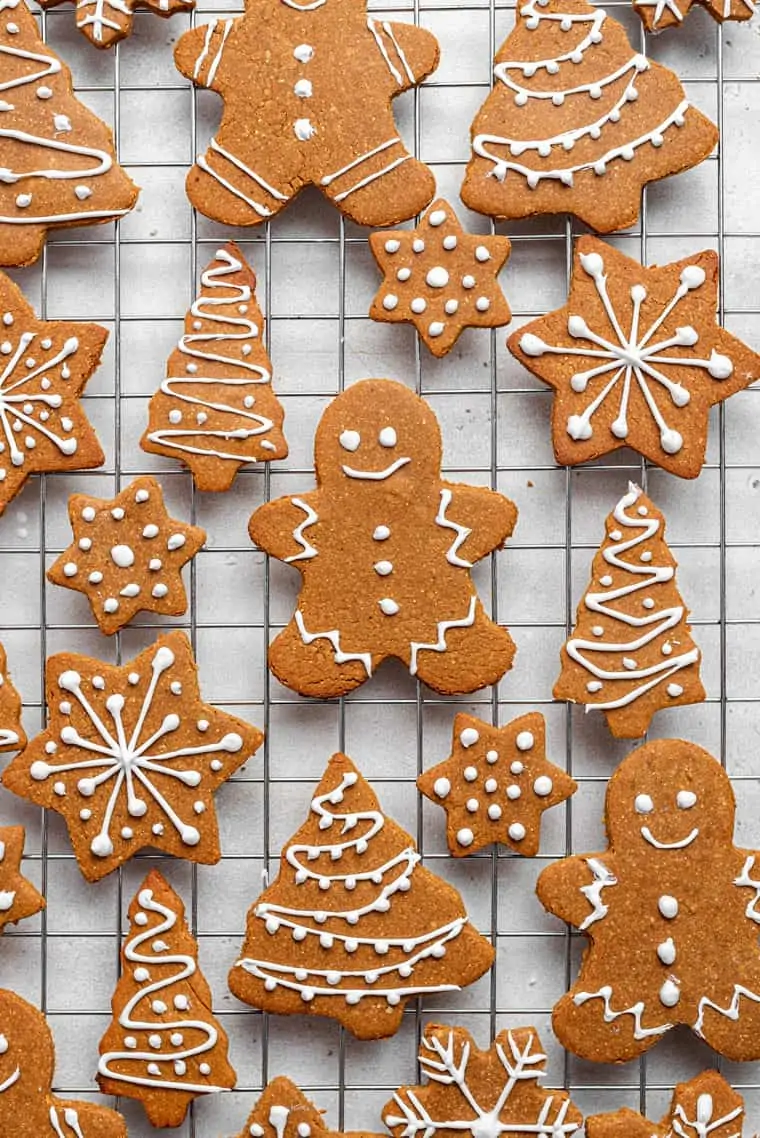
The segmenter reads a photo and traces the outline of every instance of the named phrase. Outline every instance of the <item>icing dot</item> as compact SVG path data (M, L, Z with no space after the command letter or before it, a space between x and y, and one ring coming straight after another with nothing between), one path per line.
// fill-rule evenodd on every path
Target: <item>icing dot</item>
M159 527L154 524L148 524L143 529L142 536L147 539L152 539L159 535Z
M442 244L444 249L448 251L451 251L457 247L458 240L455 235L447 235L443 240Z
M394 294L387 294L383 300L383 308L389 311L394 310L398 304L398 296Z
M486 262L490 260L490 253L484 245L478 245L475 250L475 257L478 262Z
M92 816L92 812L89 808L85 808L79 811L79 816L82 821L88 821Z
M477 812L479 805L479 801L475 798L469 798L466 803L466 808L468 812L473 813Z
M694 792L686 790L680 790L676 796L676 803L679 809L683 809L683 810L692 808L697 803L697 796Z
M112 547L110 551L111 560L120 568L129 568L134 564L135 556L131 547L125 544L120 544Z
M53 786L54 793L59 796L65 796L66 792L65 784L61 781L56 781Z
M397 442L397 433L393 427L388 426L381 429L378 436L378 440L380 445L387 448L395 446Z
M411 300L410 307L413 313L419 314L423 313L427 307L427 303L423 298L417 297Z
M407 267L403 267L398 269L396 273L396 278L400 281L407 281L411 276L411 269Z
M380 525L375 528L372 535L374 540L379 541L385 540L390 537L391 531L389 527L385 525Z
M130 840L133 836L133 830L129 827L126 826L121 828L121 836L126 840Z
M510 770L513 775L519 775L524 772L524 767L523 763L518 760L515 761L510 764Z
M459 302L455 299L450 299L445 302L445 306L444 306L446 314L450 315L454 315L457 311L459 306Z
M141 488L136 492L135 497L135 503L141 504L149 500L150 494L147 489Z
M515 742L519 751L526 751L531 749L534 745L534 736L529 730L518 733Z
M677 899L671 895L663 894L658 898L658 909L662 916L667 919L673 919L677 916L679 909L679 905Z
M69 577L75 576L78 571L77 565L73 562L68 562L64 564L63 569L64 576Z
M494 793L498 788L498 784L497 780L493 778L488 778L484 784L484 788L487 793Z
M467 749L479 741L479 733L475 728L469 727L462 730L459 737L461 744Z
M519 841L523 840L526 834L525 828L521 823L515 822L510 825L508 829L508 836L514 841Z
M81 538L78 543L79 549L83 551L89 551L92 546L92 540L88 538Z
M468 274L463 276L462 281L462 286L466 289L472 289L476 283L475 278L471 275Z
M415 253L420 253L424 251L425 247L425 242L419 238L415 238L412 244L412 248Z
M683 688L681 685L674 683L669 683L667 686L667 694L673 698L676 698L683 694Z
M636 813L641 814L648 814L653 812L654 808L654 804L651 796L644 794L638 794L634 801L634 808Z
M599 637L603 635L604 631L603 627L599 625L594 625L591 630L593 635Z
M88 506L83 508L81 514L82 519L87 522L91 522L95 519L96 513L95 508Z
M49 99L53 96L53 92L51 88L46 86L40 86L36 91L37 97L43 100Z
M170 551L175 551L183 547L186 543L185 535L178 533L170 535L167 541L167 549Z
M399 250L400 246L400 241L397 239L387 239L384 245L385 251L391 254L395 253Z
M449 274L447 270L441 266L434 266L428 272L426 276L426 282L430 288L443 288L449 283Z
M293 55L299 62L304 63L310 62L314 55L314 48L308 44L300 44L295 47L293 51Z
M441 209L430 212L428 218L429 224L432 226L437 227L444 223L447 217L445 210Z
M549 776L543 775L538 777L534 780L533 787L534 793L540 797L547 797L552 793L553 787L553 781Z
M522 793L521 789L518 785L514 784L510 784L507 788L506 793L508 799L514 801L520 798Z
M211 1074L211 1066L207 1062L203 1062L199 1064L199 1073L204 1076L207 1076Z
M666 965L671 965L675 962L677 953L674 942L672 938L667 938L664 942L660 943L657 948L657 955L660 961Z
M601 577L600 578L600 584L605 587L608 587L612 585L613 580L611 576L607 574Z
M428 335L435 338L441 335L445 329L445 325L439 321L432 321L428 327Z
M659 995L660 1002L666 1007L673 1007L677 1005L680 999L680 991L676 983L672 979L667 979L660 988Z
M189 1006L189 1000L187 996L183 995L176 995L173 1000L174 1006L177 1010L188 1010Z
M492 764L496 763L498 760L498 752L494 750L489 750L486 755L486 759L487 763Z
M450 793L451 787L450 780L444 777L440 777L435 781L433 789L437 797L444 798Z
M466 781L471 782L477 780L477 769L473 766L469 766L464 769L463 775Z
M475 306L478 312L486 312L490 307L490 301L486 296L482 296L477 298Z
M157 1050L161 1048L162 1042L160 1035L156 1034L151 1034L148 1039L149 1046Z
M498 821L502 815L501 807L497 803L492 803L488 808L488 817L493 821Z
M472 830L468 828L462 828L457 832L456 839L458 844L464 847L470 846L474 840L474 835Z
M385 598L379 599L378 604L382 612L386 615L392 616L397 614L399 610L399 606L397 602L391 598Z
M100 584L103 580L103 574L97 570L90 573L88 577L88 582L92 584Z
M119 603L116 598L108 597L103 604L103 608L106 613L112 614L118 611L119 607Z
M133 1036L124 1036L124 1045L129 1049L135 1049L137 1046L137 1039Z

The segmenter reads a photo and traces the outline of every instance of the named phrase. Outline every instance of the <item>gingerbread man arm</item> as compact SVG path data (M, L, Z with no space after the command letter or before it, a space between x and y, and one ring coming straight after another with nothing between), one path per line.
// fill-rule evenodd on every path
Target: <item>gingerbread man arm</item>
M614 856L609 851L602 854L579 855L557 861L544 869L537 880L536 891L539 900L546 910L572 926L583 931L605 916L608 908L609 894L604 892L617 884L614 868Z
M293 564L302 571L317 554L313 541L313 532L310 528L318 521L317 506L319 498L318 490L306 494L284 497L264 504L255 511L249 522L249 533L252 541L262 550L281 561Z
M441 502L437 518L438 524L453 530L463 527L471 532L456 546L456 556L472 565L496 549L500 548L513 531L517 520L517 508L513 503L498 493L487 488L457 483L442 483Z
M437 68L440 57L439 45L432 33L415 25L370 19L368 26L396 84L394 94L408 89L418 84Z
M225 48L238 19L228 18L226 19L212 19L209 24L196 27L188 31L181 36L175 48L174 56L176 68L188 78L197 84L220 91L219 74Z

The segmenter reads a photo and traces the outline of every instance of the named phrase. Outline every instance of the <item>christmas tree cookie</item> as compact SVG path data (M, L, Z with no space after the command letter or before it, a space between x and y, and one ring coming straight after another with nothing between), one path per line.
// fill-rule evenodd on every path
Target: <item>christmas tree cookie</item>
M233 1088L237 1077L227 1058L228 1038L211 1011L211 991L198 965L198 947L187 926L183 902L158 871L151 869L131 903L128 914L131 928L122 949L122 972L112 1000L113 1020L101 1041L97 1077L102 1093L139 1099L154 1127L177 1127L183 1122L189 1105L197 1096Z
M63 815L81 871L89 881L99 881L147 845L201 864L215 864L221 856L213 794L260 747L263 733L246 722L202 702L191 645L184 633L171 631L122 667L68 652L48 657L46 668L48 724L6 768L1 781L9 791Z
M638 748L621 763L607 785L605 817L609 846L606 851L564 858L545 869L537 881L537 894L545 909L586 934L589 940L576 980L554 1008L552 1022L559 1043L582 1058L599 1062L625 1062L646 1052L677 1024L687 1025L718 1053L736 1062L760 1059L760 948L758 941L760 885L760 853L733 846L735 799L728 775L718 762L696 744L667 738Z
M25 838L24 828L20 826L0 827L0 935L6 926L34 915L45 907L45 899L31 883L21 873L20 867Z
M112 131L74 96L70 71L42 40L35 20L23 0L5 0L0 11L0 56L3 60L0 142L0 265L25 266L39 258L47 228L86 225L114 220L134 207L139 191L116 161Z
M21 722L21 698L12 683L7 668L7 660L5 650L0 642L0 753L21 749L26 745L26 737Z
M454 888L423 867L412 837L383 814L374 793L345 754L333 756L312 800L310 817L283 849L279 875L250 908L242 953L229 974L230 989L239 999L269 1013L321 1015L336 1019L359 1039L379 1039L392 1035L401 1024L405 1003L415 996L458 990L480 978L491 966L495 957L491 945L470 924L461 898Z
M645 57L632 47L622 26L603 9L581 0L530 0L518 5L515 28L495 56L493 88L472 124L472 153L460 196L468 208L499 218L518 219L542 214L571 213L601 233L628 227L638 219L643 185L697 165L709 155L718 140L717 128L689 102L675 73Z
M365 682L385 658L398 657L423 683L444 694L469 692L497 682L511 665L515 649L507 630L490 621L478 597L470 574L474 564L502 546L516 524L517 510L511 501L490 489L441 480L441 431L429 405L403 385L389 380L366 380L352 385L328 406L317 429L314 453L318 490L272 501L255 510L248 531L259 548L300 570L303 580L294 617L269 647L269 665L279 681L304 695L326 698L343 695Z
M380 1138L380 1136L359 1132L337 1132L329 1130L324 1121L322 1112L306 1098L296 1085L287 1078L280 1076L270 1081L253 1108L238 1138Z
M676 562L665 541L665 518L638 486L632 485L606 520L604 541L592 564L592 578L578 608L575 628L561 651L561 674L554 688L554 698L567 700L604 713L610 731L618 738L638 738L648 730L652 716L663 708L702 702L706 695L700 679L701 654L691 637L687 611L676 585Z
M591 1116L586 1119L586 1138L741 1138L743 1130L744 1104L742 1097L715 1070L706 1070L688 1082L678 1084L674 1090L669 1110L659 1124L654 1123L631 1109L623 1108L613 1113Z
M195 6L194 0L76 0L76 26L97 48L110 48L122 39L130 35L133 25L135 9L144 9L165 18L180 12L190 12ZM42 7L48 9L59 5L66 0L40 0Z
M167 363L167 377L149 403L149 424L139 444L146 451L182 461L191 471L198 490L221 491L229 490L240 467L249 462L286 458L288 450L282 430L284 412L271 386L272 366L263 342L264 320L255 295L256 278L237 246L231 243L219 249L201 276L201 291L185 318L185 332Z
M627 446L667 471L685 478L698 477L705 459L710 408L749 386L760 377L760 356L717 324L719 265L717 254L709 249L662 267L646 267L596 238L584 237L576 242L568 304L530 323L509 338L507 348L531 372L555 390L552 419L553 446L558 464L581 464Z

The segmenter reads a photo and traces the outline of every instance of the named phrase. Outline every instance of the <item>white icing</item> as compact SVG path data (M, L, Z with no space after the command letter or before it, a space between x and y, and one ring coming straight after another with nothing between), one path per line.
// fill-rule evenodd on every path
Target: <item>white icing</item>
M372 470L368 471L356 469L347 465L342 465L342 470L347 476L358 480L377 481L382 481L392 476L393 474L411 461L410 457L400 457L387 467L377 471Z
M321 178L320 186L328 186L348 173L371 159L376 155L394 147L399 146L403 151L403 145L399 137L396 136L361 155L336 171ZM345 190L333 196L333 200L337 204L346 199L349 195L381 178L411 158L409 153L404 152L401 156L369 175L361 179Z
M381 446L388 448L394 447L397 442L397 433L393 427L388 426L381 429L378 436L378 441Z
M326 639L331 644L335 662L339 664L356 660L362 663L368 677L372 675L372 655L368 652L353 653L344 651L340 645L340 632L336 630L311 632L307 629L301 612L297 608L294 617L299 633L304 643L308 645L320 639Z
M576 1006L581 1006L591 1000L601 999L604 1004L603 1016L605 1023L611 1023L623 1016L630 1016L634 1019L633 1035L635 1039L639 1040L663 1034L670 1030L673 1025L669 1023L649 1028L643 1027L641 1020L645 1007L644 1001L639 1001L630 1007L621 1009L617 1011L613 1010L611 1003L612 987L606 984L593 993L579 992L572 998Z
M192 78L197 82L203 82L205 86L211 87L222 58L227 39L234 25L234 20L229 18L224 20L212 19L206 27L203 47L197 59ZM209 65L205 80L201 79L203 67L209 55L211 44L216 33L216 29L221 24L222 28L219 45Z
M662 850L682 849L686 848L694 842L699 834L699 829L695 828L686 836L682 839L669 843L662 842L656 838L648 827L645 826L641 828L642 836L646 842L654 848Z
M284 202L289 201L288 197L266 182L260 175L245 164L236 156L221 146L216 138L212 138L209 144L209 150L234 167L237 172L241 173L258 187L262 188L277 200ZM234 197L248 205L259 218L265 218L271 216L272 211L259 203L232 183L215 169L204 155L199 155L196 159L197 166L215 180Z
M293 128L296 138L300 141L305 142L310 141L317 133L317 129L308 118L300 118L295 121Z
M522 752L533 749L535 739L532 732L528 731L520 731L516 737L515 744L520 751ZM524 769L522 763L514 763L512 766L512 773L519 774ZM519 767L519 769L514 768Z
M446 553L446 559L452 566L467 568L472 568L472 563L458 556L458 550L471 534L472 530L447 518L447 512L452 500L452 491L445 487L440 490L440 502L435 521L438 526L454 531L456 536Z
M580 891L587 899L592 907L592 911L578 927L582 931L588 929L595 922L602 919L607 915L609 908L602 898L603 890L618 884L617 879L605 865L601 859L588 857L586 862L594 877L593 882L580 887Z
M463 747L468 748L477 743L480 737L479 733L476 728L469 727L464 729L460 732L459 739Z
M671 895L663 894L658 898L658 908L660 913L664 918L669 920L673 919L678 915L679 909L678 900Z
M378 22L368 17L367 25L373 36L383 58L389 70L399 86L415 85L415 76L395 36L392 25L385 20L380 23L380 32L378 28ZM385 42L384 35L390 41L400 67L405 74L405 78L392 61Z
M130 546L124 544L120 544L112 547L110 551L110 555L114 563L120 568L129 568L134 564L135 558L134 552Z
M418 655L420 651L429 651L442 652L447 650L446 635L452 628L470 627L474 624L476 611L477 598L474 594L471 598L467 615L461 619L449 620L442 620L437 622L437 638L435 642L426 643L420 642L411 642L410 674L416 675L418 667Z
M26 451L34 449L37 435L51 442L64 457L71 457L77 452L78 444L73 422L65 415L60 418L60 435L45 424L41 416L47 408L60 412L65 397L63 384L68 372L67 360L76 355L80 346L77 337L67 338L62 347L47 359L37 365L31 356L32 367L21 366L30 348L37 338L37 332L21 332L15 346L10 345L8 357L0 371L0 466L6 453L13 467L22 467L26 460ZM63 364L59 374L53 376L44 389L48 374ZM18 434L23 426L27 432L21 441ZM37 390L38 385L33 382L44 376L39 385L44 390ZM40 411L38 418L33 417L38 407ZM0 169L0 182L4 178Z
M297 561L308 560L317 555L317 549L304 537L304 531L315 524L318 520L318 516L311 506L301 498L293 497L291 500L293 505L304 512L305 516L294 529L292 535L295 542L301 546L301 552L292 555L284 559L286 563L292 563Z
M444 777L440 777L435 780L433 789L438 798L443 798L447 797L451 789L450 779Z

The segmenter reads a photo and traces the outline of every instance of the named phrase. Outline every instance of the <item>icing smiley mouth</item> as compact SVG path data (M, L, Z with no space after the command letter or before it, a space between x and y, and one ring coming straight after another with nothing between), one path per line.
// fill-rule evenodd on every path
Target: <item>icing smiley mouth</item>
M371 470L361 470L344 464L342 467L343 472L349 477L361 480L381 481L390 477L398 470L411 462L411 457L401 457L385 468L377 471Z
M648 826L643 826L640 831L642 836L646 842L656 849L663 850L670 850L683 849L688 847L695 841L699 833L699 829L695 827L686 837L676 842L666 843L662 842L655 838Z

